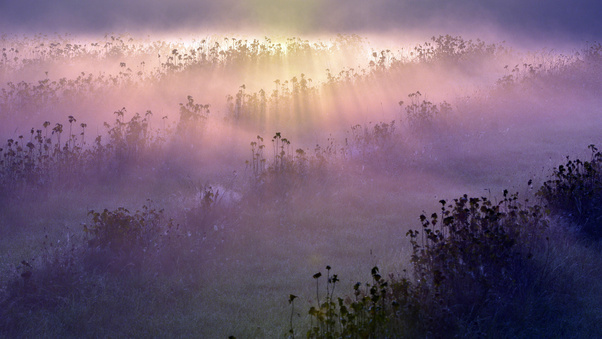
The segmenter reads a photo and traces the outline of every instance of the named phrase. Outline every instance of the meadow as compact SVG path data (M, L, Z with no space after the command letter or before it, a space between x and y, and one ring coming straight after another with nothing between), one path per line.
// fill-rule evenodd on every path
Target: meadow
M111 34L100 37L48 35L0 37L0 337L193 337L214 338L339 337L597 337L602 335L602 271L599 266L602 211L602 156L597 148L602 144L602 45L586 43L563 52L551 49L534 50L446 35L413 44L377 43L356 35L316 37L140 37Z

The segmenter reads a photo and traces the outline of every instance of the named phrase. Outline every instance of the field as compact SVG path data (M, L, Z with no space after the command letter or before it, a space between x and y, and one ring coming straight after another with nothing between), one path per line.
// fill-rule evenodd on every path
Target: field
M254 338L342 336L346 328L350 337L439 337L444 333L472 337L601 337L602 295L599 240L602 158L596 147L602 145L602 46L598 43L582 44L563 51L550 49L530 50L503 42L488 42L447 35L412 44L347 35L312 37L187 36L158 38L108 34L103 37L58 35L1 36L0 48L0 337L153 337ZM357 318L346 318L337 298L351 309L355 282L361 282ZM454 238L463 214L477 230ZM575 187L564 201L564 180ZM430 227L440 233L429 238ZM359 326L351 329L342 319Z

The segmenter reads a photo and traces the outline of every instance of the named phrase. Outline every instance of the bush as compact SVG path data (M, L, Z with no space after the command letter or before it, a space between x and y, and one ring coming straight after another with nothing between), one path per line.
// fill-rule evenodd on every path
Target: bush
M166 239L173 227L172 220L165 220L162 210L157 210L144 204L142 211L137 211L132 215L129 210L121 207L113 211L106 209L102 212L91 211L87 214L92 217L92 226L84 225L84 231L90 238L88 242L88 254L85 259L87 266L94 269L98 268L102 270L121 271L127 267L131 269L139 269L145 258L160 252L165 243L164 239Z
M469 198L467 194L448 205L441 199L441 214L433 213L430 218L421 214L422 231L412 230L408 232L413 249L411 261L413 265L416 283L413 289L414 297L420 309L423 320L432 331L439 331L443 334L457 329L463 318L476 314L480 317L493 316L506 306L511 304L520 289L531 283L537 270L529 260L533 255L533 249L537 246L547 223L543 209L539 205L529 206L519 204L517 194L509 195L505 189L503 200L497 204L486 198Z
M301 188L306 184L310 178L323 178L325 173L322 171L326 165L326 159L324 154L318 145L315 151L315 155L308 155L308 152L300 148L293 151L290 140L283 138L281 133L277 132L272 139L273 149L273 155L271 160L267 159L264 153L265 149L262 136L257 136L257 141L250 142L252 159L246 161L247 170L250 170L250 184L249 191L254 198L280 200L280 201L288 199L292 192Z
M412 131L419 135L427 133L434 134L436 131L437 125L442 122L436 120L441 116L445 117L453 110L450 104L444 101L438 106L427 100L420 100L422 94L418 91L407 96L411 101L409 105L405 108L407 116L407 122ZM403 104L403 100L398 103L401 107Z
M554 169L551 180L546 181L537 193L544 198L551 210L568 218L575 224L589 237L596 240L602 238L602 153L593 145L588 146L592 153L590 161L571 160L567 157L567 163Z
M382 156L394 150L397 145L398 138L395 132L396 128L394 120L389 123L382 122L372 125L372 123L363 126L359 124L352 126L349 137L345 139L345 147L342 149L351 157L359 156L360 158L364 157L370 163L380 156Z
M309 309L312 324L307 336L311 338L368 338L416 336L449 337L455 334L485 336L495 333L497 326L504 327L516 320L515 312L522 304L520 299L527 293L536 293L544 271L532 258L535 251L542 251L544 232L548 225L543 207L537 205L529 206L527 201L520 203L517 194L511 195L505 190L502 202L495 203L486 198L472 198L465 195L448 204L443 200L440 214L434 213L429 217L421 214L422 229L407 231L413 250L411 258L414 280L392 276L389 282L382 278L377 267L372 268L373 282L363 290L358 282L354 287L354 297L333 298L337 275L331 275L328 267L326 296L324 302L320 303L318 280L322 273L315 274L318 306ZM292 320L290 333L294 335Z

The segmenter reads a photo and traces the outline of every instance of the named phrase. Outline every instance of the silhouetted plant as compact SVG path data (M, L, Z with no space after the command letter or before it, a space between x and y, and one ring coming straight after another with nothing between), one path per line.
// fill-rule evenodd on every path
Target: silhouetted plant
M90 226L84 224L84 230L88 237L88 245L89 251L86 261L91 268L98 266L102 269L105 267L114 272L120 272L125 269L139 269L142 262L160 251L165 244L165 240L174 226L172 220L166 220L163 215L163 211L150 207L150 200L148 206L144 205L141 211L137 211L133 214L127 209L120 207L113 211L105 209L101 212L91 211L87 214L92 218Z
M334 293L336 285L339 280L337 274L330 275L331 266L327 266L326 285L326 293L324 301L320 304L319 278L323 275L319 272L312 277L316 280L316 294L317 306L312 306L309 311L312 324L307 334L307 338L377 338L388 337L394 334L387 325L394 315L394 311L398 308L398 304L390 299L390 292L389 283L382 278L377 267L372 268L371 273L373 280L371 284L366 284L364 289L359 282L354 285L354 298L335 298Z
M368 126L362 126L358 124L351 127L350 134L346 139L346 142L344 150L346 154L352 157L359 155L371 161L374 160L374 156L384 155L389 151L396 146L395 122L394 120L389 123L382 122L374 124L370 123Z
M273 151L271 159L265 157L264 153L265 147L262 136L257 136L257 141L250 142L251 150L251 160L245 161L247 168L251 170L250 177L251 188L251 193L256 196L265 197L287 197L292 190L300 188L311 176L323 168L326 164L326 160L321 152L316 151L316 156L309 155L304 150L299 148L294 151L289 140L283 137L280 132L276 132L272 140Z
M85 132L88 124L81 123L82 132L78 134L73 131L73 123L77 121L73 116L68 116L70 137L65 141L61 139L64 131L62 123L58 123L49 131L50 122L44 122L43 129L30 129L29 141L22 135L15 139L8 139L6 145L0 149L0 194L6 191L18 192L22 189L43 187L47 188L59 186L64 188L83 184L88 181L109 178L113 179L121 175L125 166L135 164L140 165L143 160L149 160L151 153L155 158L164 143L167 131L153 131L150 127L151 111L147 111L144 117L137 113L129 121L125 120L126 108L115 111L116 119L113 125L105 123L108 135L108 142L103 143L100 134L90 146L85 141Z
M588 146L591 152L591 161L572 160L567 157L567 163L554 168L551 180L545 181L538 193L547 203L552 210L566 217L579 227L588 237L599 240L602 236L602 154L593 144Z
M108 248L117 252L127 250L133 247L139 246L146 249L150 246L156 246L155 240L162 232L167 231L172 227L170 221L164 224L163 215L163 210L157 210L144 204L141 211L137 211L132 215L127 209L120 207L113 211L106 209L102 212L98 212L91 210L88 214L92 219L92 223L89 227L84 225L84 231L92 237L87 244L92 247Z
M239 87L239 91L234 96L230 95L226 95L226 105L228 112L228 118L233 121L240 122L261 128L265 127L268 115L272 122L283 122L299 124L309 122L315 115L319 114L319 106L317 101L318 95L318 89L311 85L312 79L306 78L305 74L301 73L299 78L295 76L290 79L283 82L275 79L276 89L268 96L264 88L252 94L247 93L246 88L244 84Z
M189 95L185 104L180 103L179 120L177 127L178 133L182 134L183 137L190 136L194 136L201 132L205 125L205 122L210 112L209 109L210 105L206 104L206 105L195 103L193 97Z
M476 41L470 40L466 40L460 36L442 35L437 36L433 36L430 41L416 46L411 54L419 62L427 63L436 62L457 62L465 60L469 61L476 57L489 56L487 57L494 58L501 54L508 53L508 50L501 44L488 44L478 39Z
M420 100L422 94L418 91L407 96L412 100L405 108L408 123L412 131L419 133L417 134L432 133L436 132L436 119L441 118L440 115L448 115L451 111L451 105L444 101L438 106L427 100Z
M518 291L535 282L537 271L529 261L532 256L532 251L537 249L548 223L542 206L519 203L517 194L511 195L505 190L503 200L496 204L486 198L470 198L466 195L453 201L449 206L445 200L440 201L442 206L440 214L434 213L429 217L420 215L422 230L411 230L407 233L413 248L412 261L416 282L413 291L427 328L444 333L457 330L458 320L475 313L482 317L499 312L516 297Z
M411 261L414 271L414 280L392 277L390 283L382 278L377 267L372 268L373 282L363 290L360 283L354 284L354 298L348 297L334 299L333 294L338 279L336 275L331 276L329 266L325 301L320 303L319 284L320 273L315 274L317 307L313 305L309 311L312 323L307 337L318 338L371 338L417 336L432 336L437 337L458 335L482 326L479 322L488 321L491 328L495 327L494 322L504 322L520 303L516 298L537 287L546 270L530 260L535 252L543 250L547 221L543 207L519 202L517 194L510 195L505 190L502 202L494 203L486 198L470 198L466 195L454 200L452 205L441 199L441 211L430 216L420 215L422 229L407 231L413 251ZM488 336L487 332L480 331L475 335Z

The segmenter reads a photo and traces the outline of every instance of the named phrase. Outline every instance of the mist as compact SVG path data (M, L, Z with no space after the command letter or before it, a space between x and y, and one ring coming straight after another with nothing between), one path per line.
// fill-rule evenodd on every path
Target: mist
M560 214L546 204L545 187L569 156L596 163L596 146L602 143L602 53L598 5L592 1L563 2L475 1L341 1L337 0L235 1L25 1L0 4L0 328L1 336L106 336L275 337L312 331L314 318L307 310L323 297L318 272L326 272L328 284L340 278L326 289L350 306L355 282L363 282L358 296L367 296L382 274L396 288L421 285L416 267L417 243L409 240L413 231L428 226L425 215L444 218L446 204L483 202L481 212L491 206L495 220L514 208L522 218L542 218L548 229L535 228L506 244L524 246L511 254L530 258L499 270L480 265L473 272L489 284L494 276L513 291L488 286L484 296L465 298L460 286L449 297L459 304L435 315L459 321L448 328L415 320L407 312L385 337L424 336L431 330L468 336L478 326L494 337L511 327L522 336L556 332L566 324L583 336L601 334L598 328L586 325L599 323L600 290L599 247L584 240L570 213ZM391 289L385 298L397 298L399 290ZM464 213L450 205L447 213ZM419 300L418 286L409 296Z
M489 1L457 0L440 3L436 1L404 1L382 0L375 1L303 0L270 1L264 0L243 1L229 0L218 3L211 1L192 1L182 0L168 3L161 1L94 1L82 2L61 0L50 3L42 1L5 1L1 6L2 31L6 33L21 33L54 32L63 33L152 32L213 31L234 33L253 31L270 35L282 33L288 35L334 33L373 33L394 31L401 35L426 32L427 36L440 34L465 35L478 30L483 40L491 37L483 34L499 34L505 40L524 40L532 43L543 40L599 39L602 27L596 17L600 7L596 1L582 0L571 2L555 1L543 3L538 1Z

